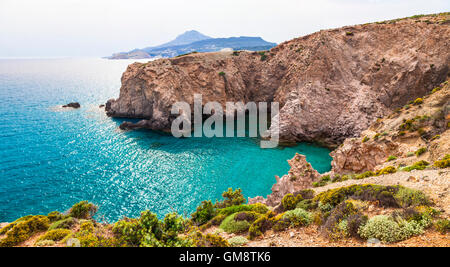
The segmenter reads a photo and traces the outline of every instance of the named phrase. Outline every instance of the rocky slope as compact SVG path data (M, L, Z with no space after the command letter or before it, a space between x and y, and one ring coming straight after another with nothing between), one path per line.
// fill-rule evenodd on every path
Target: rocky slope
M279 115L273 119L280 122L279 130L282 140L287 142L314 141L333 146L340 144L347 138L357 136L377 118L385 115L432 90L435 86L445 80L449 72L450 53L449 44L450 34L449 13L439 15L354 26L322 31L283 43L267 52L213 53L193 54L177 58L159 60L145 64L136 63L129 66L122 79L119 99L108 101L106 111L109 116L145 119L139 126L160 130L170 129L171 122L170 109L174 102L181 101L192 103L194 93L202 93L204 102L217 101L223 104L227 101L279 101L281 109Z
M367 171L374 171L376 167L382 168L386 165L397 164L409 165L418 159L433 162L450 153L450 133L449 129L450 117L450 87L447 81L440 86L435 88L432 93L416 100L409 104L397 110L387 117L378 119L371 127L363 132L359 138L349 138L337 149L331 153L333 160L332 165L334 173L359 173ZM422 152L417 153L420 149Z

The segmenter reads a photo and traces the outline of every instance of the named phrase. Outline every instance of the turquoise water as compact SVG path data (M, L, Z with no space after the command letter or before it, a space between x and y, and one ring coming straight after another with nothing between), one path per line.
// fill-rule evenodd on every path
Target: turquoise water
M99 59L0 59L0 222L9 221L28 214L44 214L54 210L65 211L73 204L81 200L89 200L99 206L98 219L110 221L126 216L133 217L139 216L140 211L148 209L160 215L173 211L189 215L202 200L221 198L221 193L229 187L242 188L246 198L269 194L276 175L283 176L289 169L288 161L298 152L304 154L314 167L322 172L329 171L331 158L327 149L304 143L292 148L263 150L259 148L259 141L251 138L200 138L176 139L171 136L150 131L125 132L118 130L121 120L108 118L98 106L110 98L117 97L119 93L121 75L131 61L111 61ZM56 106L77 100L83 107L78 110L62 110Z

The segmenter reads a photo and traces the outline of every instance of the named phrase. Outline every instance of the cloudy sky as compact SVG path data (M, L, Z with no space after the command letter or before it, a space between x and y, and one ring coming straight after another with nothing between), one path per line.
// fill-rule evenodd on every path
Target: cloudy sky
M170 40L184 31L194 29L213 37L248 36L262 36L266 41L280 42L323 29L421 14L450 11L450 0L314 0L195 0L73 0L0 0L0 57L50 57L73 56L105 56L117 52L159 44Z

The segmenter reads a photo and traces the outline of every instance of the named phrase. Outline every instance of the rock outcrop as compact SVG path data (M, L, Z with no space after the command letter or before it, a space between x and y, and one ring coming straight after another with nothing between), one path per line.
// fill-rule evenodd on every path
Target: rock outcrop
M423 98L419 98L411 103L387 116L378 120L358 138L347 139L340 147L330 154L333 158L332 165L334 173L361 173L367 171L373 171L377 166L382 169L382 165L403 164L408 165L417 160L416 152L420 149L425 150L419 155L421 160L433 162L443 157L450 152L450 134L448 130L450 126L450 87L446 81ZM392 161L386 162L391 155Z
M122 84L119 99L109 101L106 107L107 115L115 117L139 118L147 120L146 127L159 130L169 129L174 118L170 113L172 105L178 101L193 103L193 93L203 94L203 102L216 101L224 106L225 102L278 101L281 107L280 114L273 119L279 121L279 128L272 127L270 132L279 131L282 141L290 142L307 141L321 142L332 147L341 144L346 138L357 136L376 119L385 115L432 90L434 86L444 81L449 73L450 51L449 42L450 36L449 13L436 16L361 25L322 31L283 43L266 52L205 53L193 54L177 58L156 60L145 64L137 63L130 65L122 78Z
M72 102L68 104L61 106L64 108L73 108L77 109L81 107L81 105L77 102Z
M312 183L317 180L321 175L306 161L306 157L303 155L297 154L294 158L288 161L291 168L288 175L283 176L282 178L276 177L277 182L273 185L272 189L272 193L268 195L266 199L260 196L253 198L249 198L249 204L258 203L263 203L269 206L276 206L280 204L282 199L286 194L293 193L297 192L304 189L312 187Z

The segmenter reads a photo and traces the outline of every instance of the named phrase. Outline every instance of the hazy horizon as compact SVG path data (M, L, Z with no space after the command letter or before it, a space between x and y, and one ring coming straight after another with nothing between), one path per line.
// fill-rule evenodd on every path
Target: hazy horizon
M79 0L0 0L0 45L0 57L96 57L107 56L113 53L162 44L173 39L178 35L189 30L195 30L212 37L258 36L267 41L279 43L324 29L424 14L446 12L450 10L450 1L438 0L421 1L415 0L335 0L318 0L311 3L305 1L279 0L275 2L266 0L229 0L221 2L208 0L183 1L179 0L153 1L130 0L126 1L110 0L93 0L88 2Z

